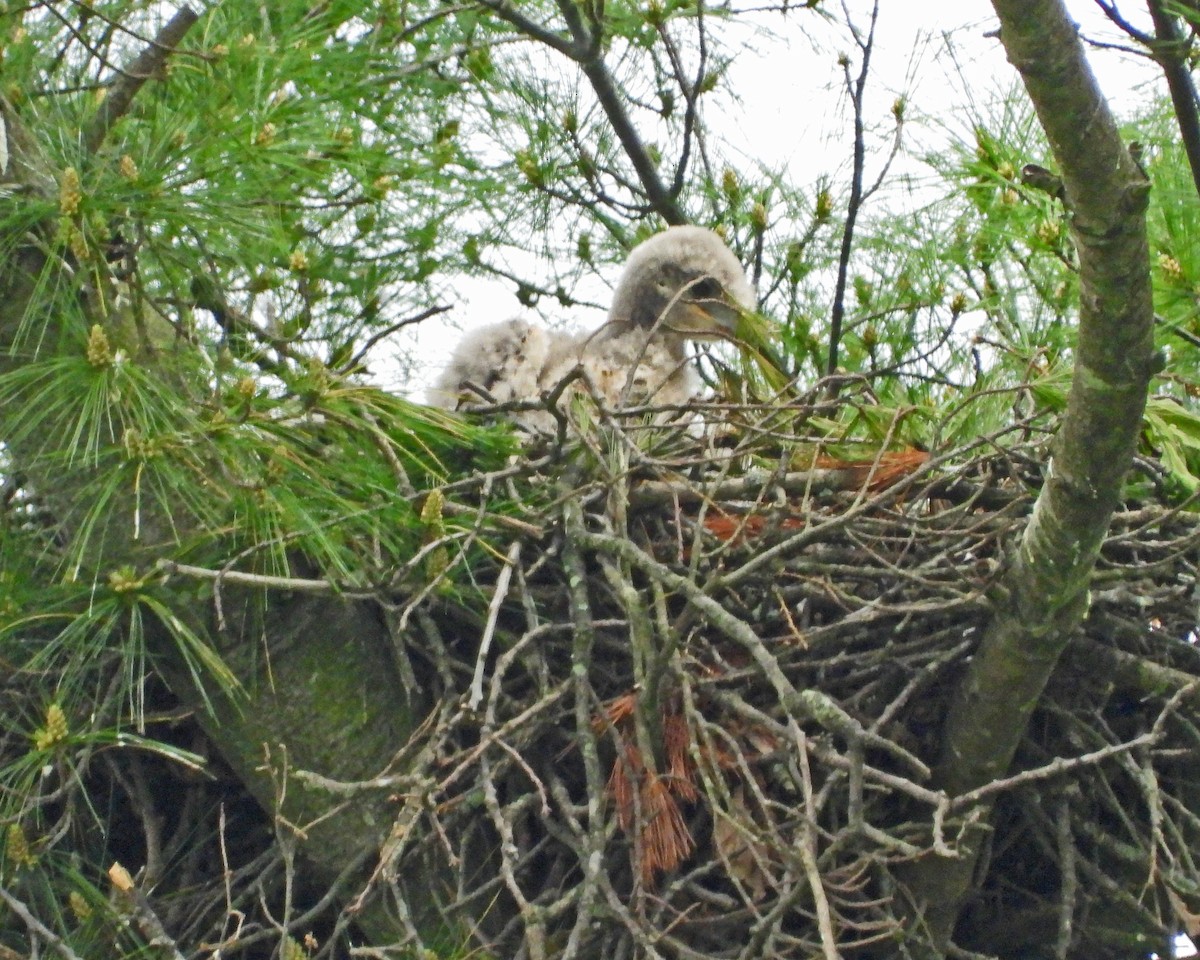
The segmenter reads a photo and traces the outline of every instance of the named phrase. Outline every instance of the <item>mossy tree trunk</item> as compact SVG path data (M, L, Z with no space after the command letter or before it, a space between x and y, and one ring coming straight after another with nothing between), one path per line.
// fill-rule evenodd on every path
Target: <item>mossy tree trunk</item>
M167 585L176 598L170 609L185 612L204 635L218 637L219 653L240 686L223 692L211 681L200 690L175 644L161 631L149 637L156 665L184 706L194 711L221 754L282 831L294 833L298 851L312 863L317 877L331 886L340 878L347 897L355 894L354 881L366 878L394 817L394 805L383 788L336 797L293 776L299 770L344 783L369 780L383 773L411 734L413 711L390 657L390 634L374 604L276 591L265 607L261 594L225 588L219 627L210 591L178 576ZM72 335L56 312L39 308L36 297L63 275L62 285L71 288L72 264L52 254L59 172L51 168L18 113L0 99L8 152L7 176L17 181L31 208L47 210L43 219L31 222L24 242L10 245L0 275L0 372L35 360L34 344L68 343ZM70 525L86 514L80 492L90 480L86 466L62 467L61 459L43 457L46 436L26 436L12 425L22 411L0 406L0 429L12 466L53 511L62 540L75 538ZM177 539L194 534L143 502L134 507L132 489L115 497L111 515L138 515L138 528L113 522L88 547L89 574L101 579L121 567L145 570ZM190 349L168 326L154 328L155 318L91 314L93 301L82 291L77 304L89 322L101 323L115 340L129 332L128 350L143 364L160 363L163 378L178 377L190 364L179 354ZM369 908L360 915L362 926L385 941L397 933L384 914ZM138 68L149 74L162 65L177 37L160 37L149 63ZM132 342L148 335L154 344Z
M1045 483L1030 521L997 586L994 615L946 718L936 784L950 795L961 795L1005 775L1029 718L1056 663L1087 611L1089 579L1132 460L1155 360L1152 332L1153 319L1145 213L1150 184L1122 141L1112 115L1090 69L1075 26L1059 0L994 0L1008 57L1020 73L1061 169L1072 236L1079 258L1081 290L1080 320L1069 403L1046 466ZM930 856L908 873L916 913L943 942L949 936L973 878L983 827L961 857L950 861Z

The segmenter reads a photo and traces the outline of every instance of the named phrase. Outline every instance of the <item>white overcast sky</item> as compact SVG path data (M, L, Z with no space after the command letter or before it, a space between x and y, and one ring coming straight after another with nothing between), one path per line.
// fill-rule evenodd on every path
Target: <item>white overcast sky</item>
M999 41L991 35L999 27L989 0L925 0L882 0L867 90L869 112L884 119L895 97L904 94L918 115L939 116L950 123L971 99L981 102L1004 95L1017 81L1015 70L1007 63ZM857 53L833 24L815 44L796 28L784 34L778 16L768 20L774 37L761 34L757 53L743 53L734 64L730 86L746 92L744 120L747 142L755 144L755 154L787 158L799 183L820 174L825 157L812 146L846 137L851 115L833 63L840 52ZM1156 75L1142 61L1114 52L1094 51L1089 54L1103 90L1118 112L1138 104L1137 86ZM1066 6L1086 38L1122 45L1123 39L1092 0L1066 0ZM1137 26L1151 32L1143 4L1125 0L1122 13ZM861 26L868 24L869 2L853 0L845 5ZM920 138L929 134L917 120L909 133ZM812 33L813 20L804 21Z
M801 9L785 17L765 13L757 24L722 25L726 50L741 49L731 67L728 86L742 98L739 108L723 115L707 112L708 125L731 144L745 143L747 158L785 172L788 182L804 185L848 169L852 117L836 63L840 53L849 53L856 70L858 54L844 29ZM886 126L893 101L902 94L910 105L905 131L906 154L913 165L954 131L969 133L976 108L1003 97L1018 80L997 39L988 36L998 25L989 0L882 0L867 90L867 122ZM455 283L456 302L447 322L421 324L402 349L416 349L419 374L399 388L418 401L446 362L462 330L522 314L511 284L468 279ZM1145 85L1156 83L1158 74L1143 61L1116 51L1092 51L1089 55L1102 89L1119 115L1146 101ZM1114 44L1124 43L1093 0L1066 0L1067 7L1086 38ZM593 310L556 318L586 329L600 324L604 316ZM1134 24L1149 31L1144 5L1124 0L1122 12ZM846 0L845 6L864 29L869 18L870 0ZM834 0L825 0L827 8L838 9Z

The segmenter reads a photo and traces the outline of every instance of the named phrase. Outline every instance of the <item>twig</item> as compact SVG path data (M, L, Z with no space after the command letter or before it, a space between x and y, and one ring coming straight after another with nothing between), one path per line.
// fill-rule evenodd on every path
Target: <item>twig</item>
M587 828L583 837L579 860L584 865L585 885L581 895L589 903L593 901L602 884L608 893L605 871L600 868L606 837L602 807L605 781L601 774L598 746L592 724L594 696L587 674L596 640L596 623L588 595L586 570L578 538L583 529L583 517L579 502L573 499L563 499L562 510L564 531L563 564L566 573L570 618L573 626L572 661L579 666L571 671L571 686L574 694L573 715L575 732L585 771ZM572 932L572 947L577 948L582 929L577 925ZM569 483L560 484L569 491Z
M570 40L542 26L519 11L510 0L483 0L483 4L523 33L566 56L578 65L590 82L611 127L638 176L641 185L655 211L670 224L684 224L687 220L672 191L663 183L657 168L627 112L625 98L618 89L601 53L605 48L598 20L589 29L573 0L560 0L557 5L567 24Z
M483 685L484 670L494 635L500 609L507 595L513 571L519 559L522 545L521 541L517 540L510 545L503 565L500 569L489 606L472 679L469 702L469 710L476 711L484 698Z
M609 536L578 531L573 536L581 545L620 556L636 568L660 581L664 586L681 594L705 616L710 624L741 645L760 667L786 709L795 714L815 721L824 727L850 738L859 738L899 759L923 777L929 776L929 768L911 752L883 737L869 732L824 693L814 689L798 690L787 677L755 631L747 624L730 613L695 584L660 564L631 543Z
M1095 0L1096 4L1105 14L1111 22L1133 39L1148 48L1153 45L1153 38L1137 28L1120 14L1115 2L1111 0Z
M419 323L450 310L451 306L435 306L426 309L414 315L394 322L367 338L362 347L345 363L335 371L339 375L345 375L356 370L373 347L382 340L405 327Z
M847 12L846 17L860 49L862 58L857 78L851 80L849 58L843 61L846 88L850 96L854 114L854 134L851 190L841 242L833 303L831 309L828 357L825 374L832 376L837 372L840 341L845 313L845 299L856 220L863 201L865 161L864 92L869 69L878 15L878 0L872 7L868 34L865 40L858 36Z
M696 7L697 31L697 61L695 81L688 81L676 43L667 29L665 20L657 25L657 31L667 53L675 80L684 97L685 107L683 119L682 142L673 180L670 189L670 195L676 197L681 194L685 182L693 140L697 136L696 123L698 103L708 64L708 54L703 5Z
M864 779L880 785L890 791L903 794L934 808L948 807L948 799L944 793L931 790L903 777L863 764L862 769ZM769 729L784 738L787 734L787 727L728 691L714 690L705 692L708 696L765 729ZM852 763L850 759L829 746L811 738L806 738L807 747L819 761L841 771L849 773Z
M595 20L591 32L582 21L574 0L557 0L557 4L575 41L575 60L589 80L611 126L634 168L652 206L670 225L684 224L687 220L676 200L659 176L658 168L646 148L643 140L634 127L626 108L626 98L618 90L601 52L605 49L600 22Z
M0 886L0 898L26 925L30 932L42 938L57 952L66 960L82 960L79 956L59 937L37 919L26 905L11 894L4 887Z
M167 574L177 574L200 579L216 581L264 589L272 589L311 594L328 594L337 592L335 585L325 580L314 580L259 574L229 570L212 570L161 558L156 564L156 568Z
M167 22L151 44L144 48L112 84L105 99L83 133L84 148L89 154L97 151L114 124L127 113L134 98L145 82L159 71L168 57L198 19L198 15L186 4Z
M951 798L951 810L968 808L993 795L1027 784L1059 776L1078 768L1096 764L1144 745L1152 744L1158 737L1156 732L1150 731L1128 741L1110 745L1075 758L1058 758L1045 765L1005 778L992 781L980 788Z
M1058 930L1056 942L1056 958L1067 960L1073 940L1073 920L1076 908L1076 898L1078 887L1078 879L1075 867L1076 853L1071 825L1072 820L1069 790L1060 800L1056 816L1056 835L1059 871L1061 876Z
M861 472L853 468L818 468L810 470L789 472L782 474L751 471L742 476L707 485L660 480L643 481L629 491L629 502L632 509L649 509L673 503L691 504L709 501L718 503L742 499L760 494L767 488L780 490L789 494L816 493L856 488L862 484Z
M480 0L480 4L489 9L530 38L534 39L573 59L577 56L577 49L571 41L557 33L542 26L522 13L510 0Z
M538 539L545 535L544 528L521 519L501 514L487 514L487 519L496 526L511 530L531 538ZM455 516L478 515L478 509L446 500L442 506L442 513L447 516Z
M813 808L813 784L808 760L807 737L794 721L790 724L797 747L798 761L802 775L802 788L805 811L802 821L801 836L799 845L801 858L812 896L820 933L822 950L825 960L841 960L834 933L831 913L816 855L816 814Z
M1175 16L1164 7L1163 0L1148 0L1147 5L1155 27L1156 36L1150 46L1153 56L1164 72L1186 156L1198 196L1200 196L1200 115L1197 104L1197 93L1188 60L1192 40L1183 36Z
M134 923L152 951L171 960L185 960L173 938L169 936L146 897L134 882L127 870L119 863L113 863L108 872L109 877L124 906L123 912L132 917Z

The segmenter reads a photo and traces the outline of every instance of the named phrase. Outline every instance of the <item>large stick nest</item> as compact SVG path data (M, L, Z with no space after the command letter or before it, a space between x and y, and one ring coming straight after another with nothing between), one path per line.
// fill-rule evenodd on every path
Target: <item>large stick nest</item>
M1200 823L1191 759L1200 743L1192 678L1200 675L1195 588L1200 522L1148 483L1118 511L1094 576L1090 613L1042 697L1008 778L967 797L947 798L932 787L943 719L957 681L991 615L1007 602L995 587L1038 494L1049 435L1031 422L935 455L881 445L850 462L798 439L813 410L796 407L710 411L739 428L696 432L623 417L535 448L507 475L466 481L446 495L478 502L481 517L500 499L528 504L507 545L493 538L487 558L470 550L482 524L448 528L429 552L437 575L464 583L468 556L478 600L433 589L391 606L405 673L411 678L437 675L435 706L411 748L414 770L400 804L398 840L385 851L376 876L418 937L433 912L498 956L829 957L859 948L892 957L923 938L920 920L905 908L904 866L920 856L953 857L965 827L991 816L981 883L955 934L961 947L993 954L1139 956L1188 921L1199 875L1192 860Z
M917 858L954 858L968 830L985 830L978 885L955 931L956 949L1009 957L1143 957L1173 930L1197 926L1200 805L1192 762L1199 744L1196 569L1200 524L1189 500L1170 496L1166 473L1145 450L1093 575L1090 611L1050 681L1006 778L962 798L935 789L943 723L957 684L990 619L1010 606L999 585L1039 491L1053 421L1034 415L989 437L913 450L867 395L835 403L712 407L700 412L711 425L667 425L645 413L597 414L551 438L533 439L508 468L470 474L417 498L427 541L413 556L376 558L385 588L367 600L385 611L400 677L424 719L383 777L340 787L304 770L280 774L328 791L331 810L356 791L392 797L394 821L384 848L331 883L305 868L292 824L267 818L165 691L150 685L152 735L209 756L214 779L191 777L169 758L135 752L97 754L78 790L61 795L49 784L41 809L78 823L111 809L94 861L144 863L155 893L133 913L140 936L227 955L340 957L366 915L378 931L379 902L398 919L397 949L521 958L919 956L926 934L905 887ZM878 439L854 448L825 439L855 409L878 425ZM11 716L40 715L19 677L0 683ZM24 757L29 740L19 725L0 733L0 753ZM5 855L19 867L25 837L9 824ZM121 687L113 683L100 714L120 709ZM41 842L27 863L53 852ZM398 953L377 942L369 956Z

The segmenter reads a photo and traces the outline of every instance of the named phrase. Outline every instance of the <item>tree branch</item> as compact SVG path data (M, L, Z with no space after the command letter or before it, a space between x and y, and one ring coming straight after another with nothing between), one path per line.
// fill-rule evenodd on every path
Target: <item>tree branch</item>
M878 2L872 8L868 34L865 40L860 38L847 17L862 54L862 60L857 78L851 81L848 60L843 61L846 87L850 95L854 114L853 165L849 203L842 235L834 297L831 312L828 359L825 373L831 377L836 374L845 310L845 299L852 245L857 217L864 199L865 133L863 117L865 84L868 74L878 15ZM835 381L829 387L834 388Z
M1020 72L1061 170L1080 264L1081 296L1078 346L1070 396L1034 512L999 586L997 609L947 715L935 783L952 796L970 792L1004 775L1048 677L1088 608L1087 584L1134 452L1153 364L1152 313L1145 217L1148 183L1121 141L1117 126L1088 66L1076 29L1060 0L993 0L1009 59ZM972 882L980 846L979 832L956 861L924 859L905 876L920 913L939 942L947 941Z
M573 59L578 55L572 42L552 31L545 28L516 9L511 0L480 0L481 5L487 8L525 35L542 43Z
M157 73L185 35L198 19L198 15L186 4L166 23L155 39L134 58L111 85L105 98L83 134L84 147L89 154L97 150L115 123L127 113L134 98L146 81Z
M633 166L654 210L672 226L688 222L676 200L662 180L655 165L625 110L622 98L603 59L597 55L579 63L588 78L611 125Z
M1200 195L1200 115L1197 108L1197 93L1187 61L1187 54L1190 43L1181 33L1177 19L1164 9L1161 0L1148 0L1148 6L1155 28L1156 37L1151 46L1154 57L1164 72L1189 166L1198 195Z
M68 944L40 921L24 903L16 898L3 887L0 887L0 899L19 918L24 922L29 931L44 940L65 960L80 960L79 956L74 952Z
M482 0L482 4L526 35L565 55L578 65L588 79L610 124L632 165L653 209L670 224L676 225L688 222L672 191L666 186L626 110L624 101L602 56L603 43L599 28L589 29L573 0L557 4L566 21L572 40L568 41L520 13L508 0Z
M826 729L839 734L851 741L860 741L885 752L923 777L928 773L924 764L908 750L874 732L864 729L860 723L820 691L812 689L798 690L783 672L778 662L754 630L687 578L673 572L626 539L580 531L574 534L579 545L624 559L633 567L658 581L667 589L677 592L702 613L713 627L738 644L750 655L774 689L782 705L796 717L814 720Z

